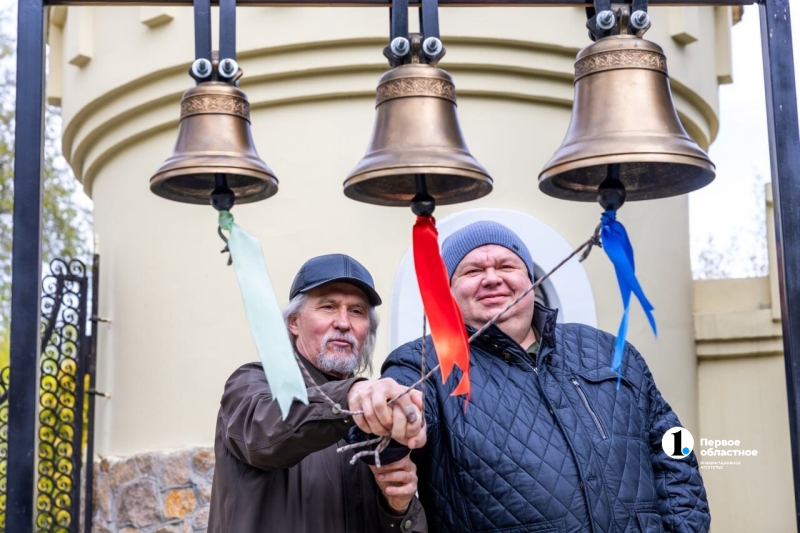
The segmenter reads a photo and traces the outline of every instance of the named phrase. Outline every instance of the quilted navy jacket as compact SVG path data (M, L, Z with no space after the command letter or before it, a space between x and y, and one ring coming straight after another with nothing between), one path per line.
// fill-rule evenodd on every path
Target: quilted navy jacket
M533 322L541 336L541 346L536 360L495 325L472 344L470 367L472 397L465 410L465 398L449 396L461 377L458 368L444 386L439 378L427 380L425 393L428 445L411 456L418 466L419 492L432 532L620 532L707 532L710 522L708 503L694 453L680 460L667 457L660 444L665 431L682 424L660 394L642 356L631 346L627 345L621 387L617 390L617 376L610 368L615 337L586 325L556 323L556 312L537 304ZM398 347L383 365L383 376L408 385L419 379L422 339ZM438 363L430 337L425 338L428 368Z

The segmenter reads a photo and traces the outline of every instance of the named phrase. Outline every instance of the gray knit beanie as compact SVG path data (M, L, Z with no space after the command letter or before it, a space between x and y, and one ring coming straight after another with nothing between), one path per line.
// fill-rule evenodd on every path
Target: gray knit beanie
M478 221L464 227L447 237L442 244L442 256L448 272L448 278L452 277L458 265L468 253L481 246L493 244L505 247L516 254L525 263L531 282L534 278L534 270L533 261L528 249L520 237L504 225L491 221Z

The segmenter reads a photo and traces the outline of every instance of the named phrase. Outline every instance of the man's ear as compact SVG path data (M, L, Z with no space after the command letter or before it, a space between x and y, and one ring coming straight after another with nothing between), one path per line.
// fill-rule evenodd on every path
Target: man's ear
M298 336L298 334L299 328L297 323L298 317L297 313L294 315L290 316L288 322L288 328L292 335L297 336Z

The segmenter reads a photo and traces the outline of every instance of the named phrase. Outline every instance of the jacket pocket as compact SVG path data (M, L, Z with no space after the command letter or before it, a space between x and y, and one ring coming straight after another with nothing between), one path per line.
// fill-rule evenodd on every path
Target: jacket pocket
M664 529L663 529L661 517L657 512L651 511L641 511L636 513L636 516L640 531L643 533L663 533Z
M583 392L590 409L594 412L593 420L598 420L594 424L600 423L607 437L613 435L641 439L645 439L645 418L639 406L640 396L638 389L623 376L618 378L617 373L606 366L584 370L573 377Z
M608 436L597 414L590 403L587 396L578 380L574 377L569 379L570 381L577 391L583 403L599 432L603 440L607 440Z

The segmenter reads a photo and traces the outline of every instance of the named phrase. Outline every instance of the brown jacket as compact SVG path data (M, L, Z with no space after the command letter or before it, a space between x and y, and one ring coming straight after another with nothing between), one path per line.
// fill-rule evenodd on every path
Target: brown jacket
M273 400L261 363L250 363L239 368L227 381L221 402L215 440L216 463L213 483L208 533L296 533L312 532L339 533L384 532L427 532L426 517L419 502L415 497L404 517L392 514L377 485L369 467L360 462L352 466L348 464L354 452L337 453L336 448L344 444L343 438L353 423L352 418L338 412L312 387L308 388L309 406L294 401L286 420L282 420L278 404ZM357 378L336 380L307 364L312 377L331 399L346 409L348 391Z

